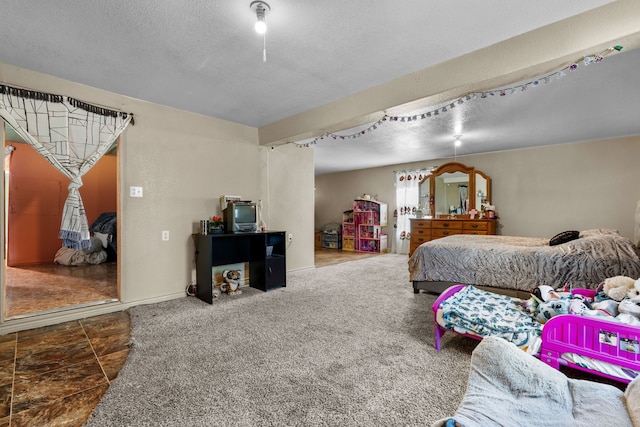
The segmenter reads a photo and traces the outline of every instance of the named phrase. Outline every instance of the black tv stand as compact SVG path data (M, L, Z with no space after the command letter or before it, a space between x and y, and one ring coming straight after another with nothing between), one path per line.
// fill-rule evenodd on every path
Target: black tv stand
M249 262L249 286L265 291L275 288L286 286L286 276L285 231L267 231L261 232L222 233L205 235L193 234L196 248L196 277L197 289L196 296L211 305L213 301L212 266L218 266L245 262ZM271 247L271 254L267 256L267 247Z

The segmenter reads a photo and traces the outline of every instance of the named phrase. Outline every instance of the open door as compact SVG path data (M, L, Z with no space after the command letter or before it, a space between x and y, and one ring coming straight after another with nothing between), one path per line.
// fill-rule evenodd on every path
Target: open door
M119 300L117 258L112 258L102 264L61 265L53 262L62 245L62 240L58 237L66 191L69 179L59 172L7 126L5 146L13 146L10 165L5 165L3 196L4 259L2 281L4 299L3 319L30 316L115 300ZM88 221L91 225L103 212L118 212L118 165L117 148L102 158L83 178L82 194Z

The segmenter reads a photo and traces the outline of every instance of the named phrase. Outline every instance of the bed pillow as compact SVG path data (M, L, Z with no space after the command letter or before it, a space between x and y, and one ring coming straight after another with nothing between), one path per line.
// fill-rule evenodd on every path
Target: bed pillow
M549 244L551 246L562 244L579 238L580 234L579 231L572 230L570 231L566 231L559 233L550 239Z

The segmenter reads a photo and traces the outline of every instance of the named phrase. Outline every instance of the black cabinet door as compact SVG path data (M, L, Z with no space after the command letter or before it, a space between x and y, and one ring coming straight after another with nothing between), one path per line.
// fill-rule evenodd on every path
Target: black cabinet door
M273 255L275 256L267 257L265 264L265 288L268 289L276 287L282 287L286 286L286 274L285 257L280 255Z

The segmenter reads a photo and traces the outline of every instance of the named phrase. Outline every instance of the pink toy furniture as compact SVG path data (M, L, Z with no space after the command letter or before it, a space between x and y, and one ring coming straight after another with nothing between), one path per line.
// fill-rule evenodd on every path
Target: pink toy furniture
M607 369L600 370L592 367L600 362L605 362L630 373L632 378L640 369L640 327L632 326L607 319L569 314L564 314L553 317L543 325L541 338L542 342L540 351L537 356L545 363L557 370L562 365L618 381L627 383L631 381L629 377L618 375ZM437 312L444 301L465 287L464 285L456 285L447 289L437 298L432 307L434 315L435 337L435 346L436 350L441 350L441 339L445 332L449 331L454 332L441 326L437 321ZM596 291L584 289L574 289L572 294L579 294L589 297L593 297ZM466 336L479 340L483 340L481 336L466 333L461 335ZM570 361L579 359L589 363ZM569 353L572 357L561 357Z

